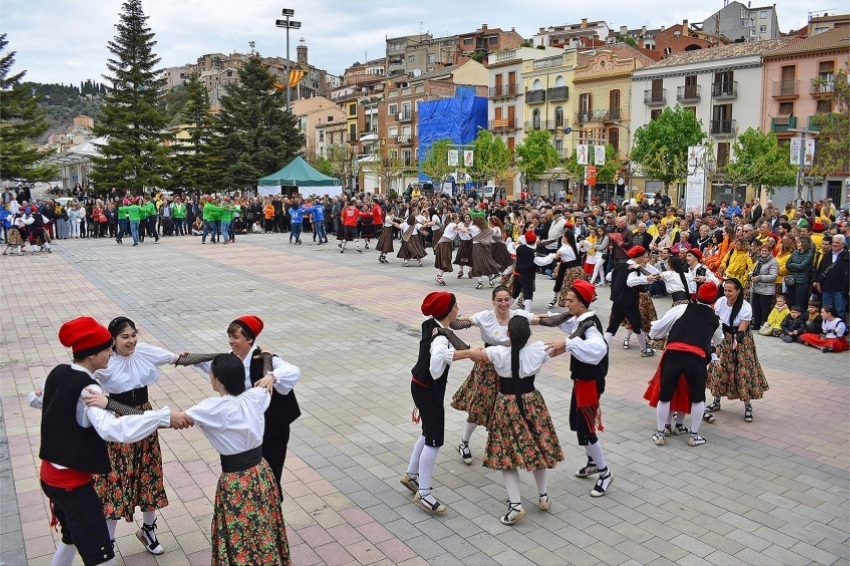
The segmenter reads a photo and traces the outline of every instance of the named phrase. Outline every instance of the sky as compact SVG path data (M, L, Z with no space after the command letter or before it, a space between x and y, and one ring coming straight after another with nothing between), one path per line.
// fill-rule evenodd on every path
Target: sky
M386 0L284 0L278 3L267 0L144 0L142 5L157 44L154 49L162 68L194 63L199 56L209 53L250 52L249 41L255 41L257 51L264 56L284 56L286 52L286 31L275 27L275 19L280 18L281 8L292 8L303 28L290 31L290 55L293 60L300 37L305 39L310 64L338 75L354 62L383 57L386 38L428 32L436 37L471 32L486 24L491 28L514 29L528 39L541 27L577 23L586 17L591 21L604 20L612 29L670 26L687 20L698 23L722 7L725 0L696 1L692 0L595 0L589 4L556 0L432 0L417 3ZM8 49L17 52L14 72L27 70L24 80L46 83L78 84L87 79L102 81L101 75L106 73L107 43L115 37L121 2L117 0L0 0L0 32L7 33ZM781 32L799 28L806 24L809 11L834 13L844 2L827 2L827 6L803 0L781 0L776 4Z

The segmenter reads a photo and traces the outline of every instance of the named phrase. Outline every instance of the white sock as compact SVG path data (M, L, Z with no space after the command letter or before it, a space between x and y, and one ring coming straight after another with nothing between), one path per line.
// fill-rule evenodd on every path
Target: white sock
M345 249L346 247L347 241L345 240L343 240L341 245L342 249Z
M360 249L360 243L359 239L357 240L355 240L355 244L356 248Z
M677 425L682 425L684 422L685 417L685 413L683 412L678 412L676 415L676 421Z
M153 525L156 520L156 511L152 511L150 512L143 512L143 523L148 526Z
M419 483L422 489L430 490L433 471L436 463L437 456L439 452L439 447L429 446L425 446L422 451L420 458L419 471Z
M691 412L691 433L698 433L701 424L705 409L705 401L697 403L692 403Z
M659 401L657 404L657 431L663 431L666 424L669 424L669 419L671 415L670 410L671 402L663 402Z
M585 448L586 452L593 460L599 470L605 469L607 465L601 445L598 441L592 444L588 444Z
M482 276L478 276L477 280L479 284L483 283L483 278Z
M532 301L531 299L527 299L523 301L524 309L524 310L528 312L532 312Z
M107 519L106 521L109 534L111 540L115 540L115 534L118 522L118 520L111 520Z
M462 441L467 444L470 440L472 434L478 425L472 422L466 422L462 436Z
M613 334L609 332L605 332L604 335L604 337L609 346L610 346L611 339L613 338Z
M443 276L444 272L443 270L438 270L438 276L441 277Z
M67 545L60 541L58 545L50 566L66 566L73 563L75 557L77 552L75 545Z
M407 471L409 476L419 476L420 457L426 441L424 436L420 436L414 446Z
M541 470L533 470L532 473L536 482L539 495L548 494L547 476L547 472L546 468Z
M630 340L631 337L633 333L633 330L626 330L625 336L625 340Z
M513 503L520 503L521 501L519 477L518 470L514 468L515 469L510 469L502 470L503 474L503 477L509 501Z
M647 347L645 334L642 332L636 334L637 339L639 346L641 350L642 351L646 350Z

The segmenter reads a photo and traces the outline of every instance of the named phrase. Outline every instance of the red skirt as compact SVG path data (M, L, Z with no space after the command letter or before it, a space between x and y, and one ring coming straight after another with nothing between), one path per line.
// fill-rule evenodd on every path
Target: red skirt
M846 337L828 339L819 337L819 335L811 333L807 333L800 336L800 341L808 345L819 348L830 347L832 352L842 352L850 349L850 345Z

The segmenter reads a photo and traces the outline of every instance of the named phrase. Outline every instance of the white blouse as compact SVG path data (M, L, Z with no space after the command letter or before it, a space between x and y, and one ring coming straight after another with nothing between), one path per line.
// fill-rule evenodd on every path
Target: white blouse
M550 359L550 358L543 341L537 341L526 345L519 351L519 377L522 378L533 376L539 372L544 363ZM497 374L501 377L511 377L511 348L507 346L496 346L485 349L488 357L495 367Z
M576 254L572 247L567 244L563 244L557 249L556 253L561 261L566 262L571 262L577 260Z
M508 326L500 324L493 310L485 310L474 314L470 317L475 326L479 328L482 341L487 344L507 346L511 344L507 332ZM534 317L533 313L523 310L510 310L511 317L518 316L524 316L530 323Z
M749 302L743 301L742 306L734 322L730 324L729 320L733 307L727 303L727 299L724 297L718 300L714 305L714 309L723 324L737 328L742 321L752 321L752 308Z
M456 223L450 223L446 225L441 238L450 241L454 240L455 236L458 234L457 225Z
M300 369L294 365L284 361L280 357L275 355L272 359L273 374L275 378L273 387L279 394L286 395L291 391L300 378L301 374ZM250 376L250 369L252 360L257 347L255 344L249 351L243 360L243 366L245 370L245 388L247 390L253 387ZM195 365L197 368L208 374L211 368L211 362L203 362Z
M384 219L383 227L392 227L393 225L394 217L391 213L387 213Z
M175 354L165 349L145 343L138 342L134 352L131 356L123 356L116 354L110 357L107 368L97 371L94 376L102 386L105 392L114 394L127 392L156 383L159 377L160 371L158 366L174 363Z
M504 243L501 230L498 226L495 226L491 228L493 234L492 239L492 243Z
M205 399L193 407L185 411L219 454L226 455L238 454L262 445L264 430L264 413L270 403L271 397L265 388L254 387L237 396L229 395Z
M461 222L462 223L458 223L458 233L461 240L472 240L472 234L469 229L465 224Z

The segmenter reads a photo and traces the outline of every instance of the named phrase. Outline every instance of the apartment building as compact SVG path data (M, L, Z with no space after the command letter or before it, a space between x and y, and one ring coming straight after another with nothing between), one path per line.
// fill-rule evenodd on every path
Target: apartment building
M513 28L509 31L504 31L500 28L490 28L487 24L483 24L476 31L458 35L456 62L463 56L470 57L475 54L483 55L508 49L519 48L524 41L521 35Z
M749 1L746 6L740 2L724 0L724 7L710 16L703 22L702 30L716 37L723 37L730 41L755 41L780 37L780 32L777 13L775 4L761 7L752 7Z
M298 130L304 137L304 150L308 159L318 155L323 155L323 151L331 145L325 136L327 131L323 128L317 129L321 126L332 123L340 125L344 133L346 126L346 114L332 101L324 97L316 97L293 101L291 105L292 114L296 117L296 126ZM321 147L322 152L318 151Z
M533 47L543 46L548 47L575 48L581 46L581 39L599 39L604 41L609 35L611 30L605 21L591 21L583 17L580 23L559 25L539 28L538 33L533 36L531 42Z

